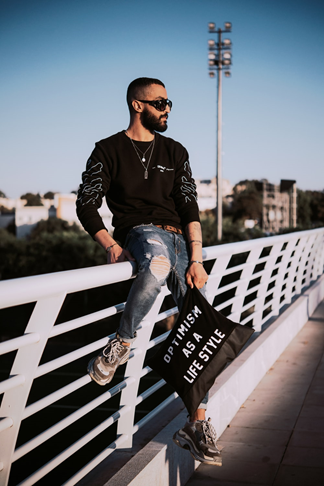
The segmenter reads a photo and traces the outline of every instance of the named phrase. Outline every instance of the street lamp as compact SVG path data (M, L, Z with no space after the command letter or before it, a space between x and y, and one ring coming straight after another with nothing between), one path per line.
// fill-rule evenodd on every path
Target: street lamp
M217 42L213 39L208 40L208 57L209 75L212 79L216 77L216 73L218 74L217 91L217 147L216 164L217 168L216 172L217 182L217 236L218 242L222 240L222 159L221 161L222 154L221 152L222 138L222 70L226 78L231 76L230 67L232 63L232 55L231 50L232 44L230 39L224 39L222 42L222 34L231 32L232 25L229 21L224 23L224 29L220 28L216 29L216 24L211 21L208 25L209 33L213 33L218 34Z

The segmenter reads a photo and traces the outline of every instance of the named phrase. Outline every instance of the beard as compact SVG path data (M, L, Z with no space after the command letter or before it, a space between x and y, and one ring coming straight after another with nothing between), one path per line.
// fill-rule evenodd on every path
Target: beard
M143 126L143 127L152 132L155 131L159 132L163 132L167 130L168 126L167 125L167 115L154 116L154 115L150 113L147 109L143 109L145 110L141 113L141 122Z

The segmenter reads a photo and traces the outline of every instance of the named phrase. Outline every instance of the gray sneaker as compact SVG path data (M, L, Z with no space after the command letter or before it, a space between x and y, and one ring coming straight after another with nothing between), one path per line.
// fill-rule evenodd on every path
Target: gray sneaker
M108 342L108 344L98 356L91 359L88 365L87 371L92 379L101 386L108 384L113 378L117 367L127 362L130 352L130 346L124 346L119 339L116 338Z
M222 466L222 460L221 453L216 444L216 432L211 423L211 419L209 417L208 421L204 420L197 420L196 422L192 423L187 422L185 426L174 434L173 441L180 447L189 450L194 459L203 463L219 466Z

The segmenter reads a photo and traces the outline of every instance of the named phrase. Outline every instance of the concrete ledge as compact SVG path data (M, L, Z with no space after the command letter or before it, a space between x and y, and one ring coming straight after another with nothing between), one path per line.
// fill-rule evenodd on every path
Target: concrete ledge
M273 324L269 327L247 348L240 355L217 379L210 392L210 399L207 414L211 417L219 437L222 433L268 370L306 323L318 305L324 298L324 275L280 315ZM187 482L200 463L194 461L189 453L179 448L173 443L172 438L175 431L183 426L186 419L186 411L183 411L174 419L148 444L129 461L115 476L105 483L105 486L182 486Z

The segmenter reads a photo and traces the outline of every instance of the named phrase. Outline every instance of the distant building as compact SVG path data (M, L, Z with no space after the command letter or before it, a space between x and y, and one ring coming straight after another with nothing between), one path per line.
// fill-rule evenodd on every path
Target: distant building
M68 194L64 194L56 193L54 200L54 205L56 209L56 217L68 221L70 224L75 223L79 225L82 228L81 224L76 214L76 202L77 196L72 193ZM107 229L111 232L113 231L112 220L112 214L107 205L105 199L102 200L102 205L99 209L99 214L100 214Z
M272 233L278 233L281 229L290 227L295 228L297 225L297 198L296 181L292 180L281 180L279 185L271 184L265 179L254 183L256 188L262 195L263 209L262 214L261 227L265 232Z
M41 220L47 220L49 216L49 209L44 206L24 206L16 208L15 215L16 234L17 238L22 238L28 236L32 230L37 224Z
M197 188L198 204L200 211L204 211L208 209L214 209L217 204L217 178L215 177L212 179L197 179L195 180ZM232 195L233 191L233 187L229 180L223 179L222 182L222 197L225 198Z
M15 199L0 198L0 205L7 210L0 214L0 228L6 228L9 224L14 224L16 228L16 236L19 238L27 237L40 220L46 220L51 217L56 217L64 220L71 224L75 223L82 227L77 217L75 204L77 196L73 193L65 194L56 193L52 199L41 198L42 206L26 206L27 201L19 198ZM112 214L108 208L105 199L99 212L108 230L113 232L112 221Z

